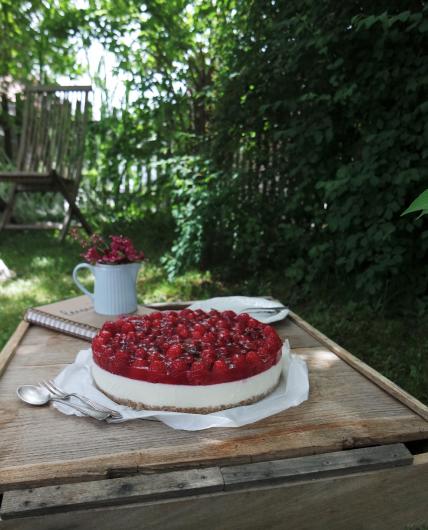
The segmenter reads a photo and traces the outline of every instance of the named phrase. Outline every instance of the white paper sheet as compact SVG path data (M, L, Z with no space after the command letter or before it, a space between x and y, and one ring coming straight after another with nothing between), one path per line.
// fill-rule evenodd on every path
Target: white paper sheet
M175 429L194 431L217 427L238 427L258 421L262 419L298 405L307 400L309 392L309 382L307 366L304 360L295 355L290 355L288 340L283 347L283 353L284 373L288 364L288 374L287 379L283 376L276 390L259 402L249 405L237 407L209 414L195 414L161 411L138 411L115 403L95 387L91 373L92 355L90 349L80 351L74 362L61 371L55 379L55 383L65 391L79 393L121 413L124 421L139 419L145 419L158 420ZM64 414L82 416L79 412L55 402L53 406Z

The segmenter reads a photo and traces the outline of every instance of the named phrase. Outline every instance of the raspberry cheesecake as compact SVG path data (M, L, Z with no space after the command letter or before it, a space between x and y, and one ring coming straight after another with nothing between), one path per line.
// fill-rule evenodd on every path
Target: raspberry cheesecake
M123 317L114 322L106 322L92 342L93 359L92 374L97 387L116 402L138 409L161 410L206 413L252 403L261 399L274 390L279 382L283 366L281 359L282 342L273 327L259 322L245 313L237 315L232 311L205 311L185 309L181 311L154 312L149 315Z

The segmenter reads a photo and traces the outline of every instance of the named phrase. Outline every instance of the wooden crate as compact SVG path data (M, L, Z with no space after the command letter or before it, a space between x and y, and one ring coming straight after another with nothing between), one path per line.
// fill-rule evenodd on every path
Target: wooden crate
M15 395L16 386L55 376L88 343L43 329L22 324L0 355L0 370L6 368L0 382L0 490L4 492L0 513L0 529L77 528L222 528L401 528L428 523L428 408L334 343L296 315L276 325L279 333L290 340L293 353L302 356L308 363L311 387L309 400L301 405L256 423L236 429L212 429L196 432L176 431L156 421L138 421L113 425L63 415L51 407L35 409L19 402Z

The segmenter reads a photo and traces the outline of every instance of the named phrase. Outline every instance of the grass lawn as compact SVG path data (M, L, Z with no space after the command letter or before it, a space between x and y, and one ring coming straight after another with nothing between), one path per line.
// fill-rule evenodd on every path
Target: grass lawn
M292 309L331 338L349 350L424 402L428 404L428 343L426 336L428 329L428 315L418 314L404 308L394 312L389 309L372 309L363 301L358 301L351 291L344 289L338 292L318 290L303 298L298 288L285 285L280 278L266 278L263 282L253 279L227 283L207 272L189 272L170 281L159 261L165 247L166 236L161 229L158 233L140 228L133 236L151 259L146 262L139 275L138 288L140 302L194 299L227 294L270 295L290 304ZM34 232L20 233L4 232L0 236L0 257L16 274L15 278L0 285L0 349L12 333L27 307L51 302L80 294L71 278L72 269L79 261L80 247L70 239L61 245L52 233ZM90 285L89 276L85 282Z

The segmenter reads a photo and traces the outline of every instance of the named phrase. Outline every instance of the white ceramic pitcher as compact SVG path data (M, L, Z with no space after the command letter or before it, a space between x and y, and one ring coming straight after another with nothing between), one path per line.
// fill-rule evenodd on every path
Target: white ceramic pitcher
M104 315L117 315L135 312L137 308L137 302L136 281L138 272L141 266L140 262L117 265L96 264L94 266L87 263L81 263L76 266L73 271L73 280L81 291L92 299L96 313ZM78 280L78 271L84 268L89 269L93 274L95 278L94 293L89 292Z

